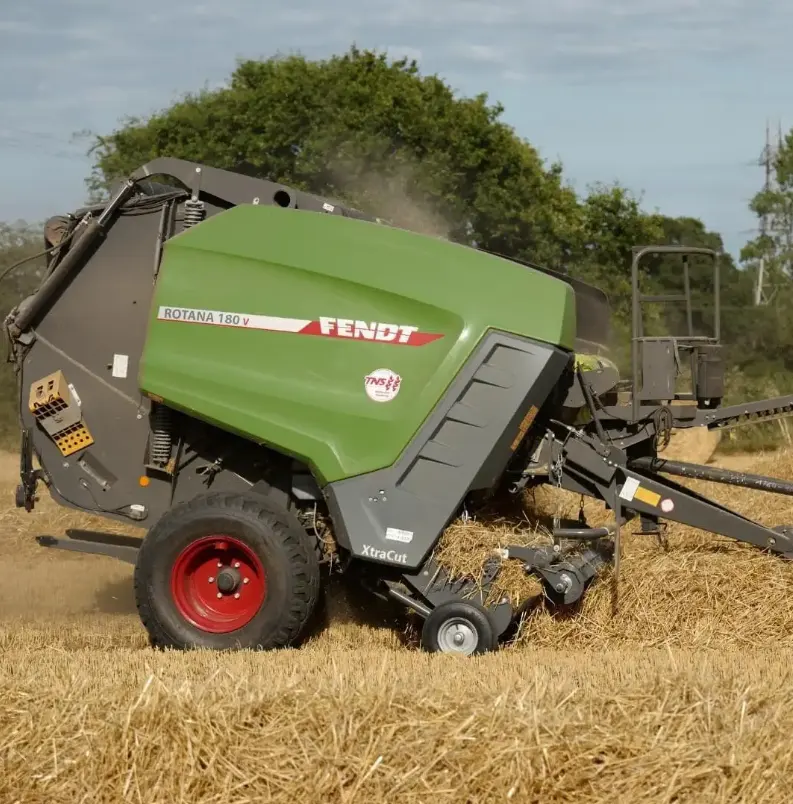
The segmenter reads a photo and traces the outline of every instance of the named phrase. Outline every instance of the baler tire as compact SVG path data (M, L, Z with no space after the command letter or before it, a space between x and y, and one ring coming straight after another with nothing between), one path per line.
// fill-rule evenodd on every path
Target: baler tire
M453 653L463 655L478 655L498 650L498 639L487 611L481 606L469 601L457 600L450 600L434 608L424 621L421 637L421 645L424 650L431 653ZM463 624L471 630L476 632L476 642L469 654L461 650L447 650L444 641L443 630L449 623Z
M317 605L321 587L320 567L311 538L291 512L277 510L269 500L263 500L256 494L216 492L202 495L171 509L153 526L144 539L138 554L134 575L135 596L139 615L153 647L181 649L201 648L218 650L241 649L269 650L295 645L304 633ZM238 545L262 571L262 579L249 575L250 585L237 587L241 594L261 588L263 602L237 630L203 628L185 615L183 602L177 602L173 578L174 568L185 550L208 538Z
M269 509L278 512L284 510L284 506L278 501L279 492L274 488L264 486L259 488L254 487L251 491L259 495ZM286 510L295 525L306 530L296 515L298 507L293 497L287 496ZM311 533L310 538L319 563L322 564L325 557L321 540ZM324 595L324 590L320 590L320 595Z

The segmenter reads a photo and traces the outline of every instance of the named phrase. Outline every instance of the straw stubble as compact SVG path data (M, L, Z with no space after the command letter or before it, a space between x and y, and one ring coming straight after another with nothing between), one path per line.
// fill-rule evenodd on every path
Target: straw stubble
M666 543L626 534L618 613L612 616L609 578L595 584L578 610L559 616L540 603L528 616L516 641L498 654L472 659L423 655L403 639L399 624L335 590L330 599L329 624L302 649L263 654L158 653L149 649L133 603L130 568L107 559L41 551L31 537L38 533L61 533L65 527L108 527L106 523L59 510L48 500L30 516L12 508L14 461L10 459L0 555L2 620L0 649L0 802L325 802L375 801L666 802L782 802L788 800L793 751L787 736L793 728L791 565L755 550L679 526L670 529ZM478 560L505 543L548 539L541 526L560 498L543 489L515 510L452 525L438 553L455 572L476 574ZM704 484L694 484L721 501L771 526L793 521L789 498ZM791 453L742 460L743 469L793 477ZM511 570L499 591L522 596L525 578ZM600 505L586 505L593 523L609 518ZM565 516L577 515L578 499L564 495Z

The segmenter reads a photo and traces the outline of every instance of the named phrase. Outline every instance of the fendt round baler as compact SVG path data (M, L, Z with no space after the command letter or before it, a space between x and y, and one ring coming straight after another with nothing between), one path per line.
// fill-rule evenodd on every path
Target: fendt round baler
M603 566L619 562L621 526L639 515L644 533L656 533L662 518L686 523L790 557L793 544L786 528L769 529L685 489L661 474L697 477L791 495L793 484L658 458L672 427L721 428L793 412L790 396L721 409L723 375L718 338L718 261L715 253L675 247L637 248L633 266L633 386L624 384L600 347L608 341L609 307L601 291L559 273L390 225L343 205L258 178L174 159L158 159L119 184L107 202L62 216L46 229L48 269L40 288L10 313L4 324L19 382L22 447L17 505L33 511L39 481L61 505L145 528L143 539L82 532L38 538L43 546L114 556L135 565L135 596L142 621L154 646L267 649L300 644L321 597L325 556L316 530L318 516L330 524L337 551L332 565L355 583L423 618L422 645L431 651L473 654L496 649L516 615L510 602L488 595L504 561L517 561L541 579L553 604L576 603ZM453 580L433 556L447 524L488 492L519 493L541 482L605 501L615 523L595 529L583 521L554 523L553 545L505 548L492 558L480 579ZM714 257L715 335L647 338L642 329L642 302L638 265L644 254L658 251ZM675 388L682 353L692 365L693 390L685 395ZM686 264L684 302L691 308Z

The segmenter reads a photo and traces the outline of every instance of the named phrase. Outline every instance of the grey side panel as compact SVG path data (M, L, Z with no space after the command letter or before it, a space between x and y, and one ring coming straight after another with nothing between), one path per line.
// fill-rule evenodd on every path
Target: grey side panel
M137 388L138 363L143 348L154 280L154 251L160 220L159 210L144 214L123 215L112 225L102 246L94 251L67 282L35 327L36 339L24 360L22 374L22 417L24 426L31 428L34 447L54 484L53 497L63 505L113 512L135 503L145 505L147 509L167 507L171 490L167 483L153 481L147 488L140 487L148 429L149 402ZM66 458L28 412L27 401L30 384L60 369L79 396L81 413L95 444Z
M149 427L150 401L140 393L137 382L140 358L144 347L155 277L155 257L161 214L158 209L121 215L111 226L101 247L92 251L47 306L35 327L35 341L23 361L21 413L24 427L30 427L33 445L53 483L52 497L63 506L97 512L111 519L130 523L128 505L145 505L146 517L133 523L147 528L170 507L172 490L169 477L151 476L148 486L141 486ZM44 429L37 425L27 407L30 384L60 369L77 394L83 419L95 443L65 458ZM187 467L180 476L175 500L185 499L207 490L206 476L199 474L203 461ZM222 472L214 479L212 490L246 490L250 484L232 472Z
M555 347L501 333L492 333L484 339L396 465L373 473L329 484L325 491L338 542L357 556L405 568L419 568L431 551L441 533L470 489L492 484L513 453L511 446L531 405L541 408L570 361L570 354Z
M677 365L673 339L668 340L643 342L642 365L642 384L639 399L644 400L674 400L676 391Z

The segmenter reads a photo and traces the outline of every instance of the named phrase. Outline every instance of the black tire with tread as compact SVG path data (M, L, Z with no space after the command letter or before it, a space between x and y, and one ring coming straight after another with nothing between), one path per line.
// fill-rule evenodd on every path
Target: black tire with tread
M215 492L202 495L171 509L153 526L144 539L138 554L134 576L135 597L140 618L149 635L152 646L160 648L252 649L265 650L294 646L303 634L317 604L321 586L320 568L315 548L310 537L292 512L280 509L273 502L254 493ZM173 602L170 587L171 568L176 557L191 541L214 533L233 536L247 544L256 554L264 566L267 582L267 596L261 609L245 627L228 634L212 634L195 627L181 616Z
M439 629L447 620L460 617L468 621L478 633L478 643L472 655L478 655L498 650L498 639L487 611L481 606L471 601L457 600L449 600L433 609L425 620L423 625L421 637L421 645L423 650L432 653L439 653L443 652L438 640Z

